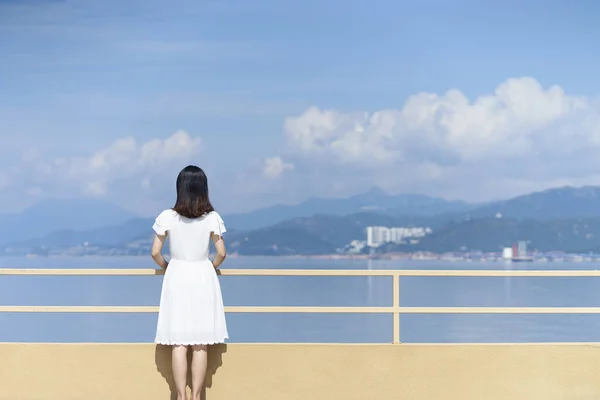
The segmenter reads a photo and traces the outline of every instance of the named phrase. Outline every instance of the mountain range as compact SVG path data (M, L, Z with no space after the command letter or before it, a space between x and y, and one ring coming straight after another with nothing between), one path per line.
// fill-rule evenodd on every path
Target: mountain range
M389 215L430 216L447 213L465 212L473 209L476 205L460 201L453 201L417 194L390 195L379 188L373 188L367 192L346 198L318 198L310 199L295 205L286 205L280 204L241 214L230 214L226 216L229 225L236 229L243 230L257 229L295 218L308 217L318 214L343 216L356 213L369 212L377 212Z
M341 199L327 198L313 199L294 205L277 205L242 214L222 215L228 228L228 241L231 249L241 254L323 254L335 252L353 240L365 238L365 228L372 225L391 226L427 226L433 229L433 234L427 236L417 245L411 245L410 250L457 251L464 249L497 250L520 239L527 239L538 248L574 251L600 249L600 242L595 242L600 235L600 187L557 188L484 204L473 204L414 194L390 195L379 189L373 189L363 194ZM149 244L153 219L134 217L131 213L98 201L67 201L51 200L16 214L0 216L0 222L13 233L2 247L12 249L11 254L32 252L40 248L60 249L89 244L105 248L116 247L127 248L132 242ZM391 245L384 248L390 251L408 251L405 245Z
M38 237L42 237L58 231L72 230L85 231L104 227L108 227L128 221L136 217L136 215L117 206L95 199L47 199L18 213L0 214L0 225L7 234L0 239L0 243L17 242Z
M295 218L308 217L318 214L345 215L367 211L385 212L391 215L434 215L442 213L464 211L471 209L473 205L458 201L448 201L443 199L414 194L400 195L389 195L377 187L365 193L347 198L320 198L310 199L295 205L275 205L250 212L224 215L229 231L237 231L257 229ZM112 226L123 224L129 221L133 224L137 224L144 220L151 225L152 221L148 218L141 218L130 212L96 199L48 199L18 213L8 214L0 214L0 226L7 228L11 235L0 240L0 244L15 243L60 234L72 237L80 231L93 231L92 237L97 238L97 232L108 232Z

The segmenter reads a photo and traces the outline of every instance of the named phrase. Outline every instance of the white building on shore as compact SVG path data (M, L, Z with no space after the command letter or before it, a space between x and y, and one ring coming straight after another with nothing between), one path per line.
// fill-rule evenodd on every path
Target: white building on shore
M386 243L401 243L408 238L421 238L432 232L431 228L427 227L390 227L392 228L381 226L369 226L367 229L367 245L371 247L377 247Z

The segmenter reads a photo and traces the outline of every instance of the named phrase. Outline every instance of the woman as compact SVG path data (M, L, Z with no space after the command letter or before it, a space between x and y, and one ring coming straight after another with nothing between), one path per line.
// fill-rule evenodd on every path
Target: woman
M172 346L172 366L177 395L177 400L186 400L187 360L188 347L193 348L192 367L192 400L200 400L207 364L207 345L224 342L228 335L220 286L216 271L227 255L222 235L226 232L223 220L213 208L209 200L207 178L203 170L195 166L187 166L178 175L176 184L177 198L174 208L163 211L156 219L153 228L156 233L151 253L154 260L161 268L166 269L162 288L155 343ZM171 260L166 262L162 255L162 249L168 235ZM216 255L212 262L208 258L211 239L215 246Z

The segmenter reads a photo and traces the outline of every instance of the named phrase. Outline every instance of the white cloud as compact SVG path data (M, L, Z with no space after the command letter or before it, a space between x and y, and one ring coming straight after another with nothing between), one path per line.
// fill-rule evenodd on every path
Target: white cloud
M139 142L131 137L122 138L91 154L83 156L52 158L45 158L39 152L27 151L22 155L21 162L8 172L0 173L0 185L19 185L24 192L34 196L45 194L49 196L73 196L80 195L103 196L111 194L111 188L138 187L141 180L143 189L151 190L152 176L160 175L166 170L181 168L201 150L201 139L181 130L164 139L155 139L144 142Z
M548 145L550 133L564 141L577 137L595 145L600 144L599 110L588 98L566 95L560 87L554 86L546 90L534 79L530 78L510 79L498 86L492 95L482 96L471 102L459 90L453 89L442 95L431 93L419 93L408 98L402 109L389 109L370 113L364 112L347 114L333 110L320 110L313 106L299 116L287 118L284 124L285 133L291 145L303 152L328 152L341 161L361 163L383 163L413 158L414 150L424 149L441 153L454 160L469 161L491 158L513 158L521 156L532 150L538 145ZM581 132L584 122L590 122L589 117L593 117L593 125L585 132ZM586 119L574 118L586 115Z
M397 155L387 149L388 143L393 136L394 119L389 114L375 113L371 116L367 113L344 114L334 110L320 110L315 107L310 107L301 116L287 118L284 123L285 132L291 144L303 152L329 152L342 161L362 163L370 163L374 157L377 161L392 161Z
M434 93L419 93L409 97L402 108L376 111L347 113L310 107L301 115L287 118L284 123L284 132L291 148L304 155L332 160L338 164L360 166L364 171L376 169L370 173L379 180L386 176L388 182L398 190L405 190L407 186L431 192L436 190L441 183L455 185L454 192L461 191L467 195L476 191L477 185L498 179L495 184L501 188L501 183L506 182L505 191L516 190L517 182L519 188L548 185L557 181L572 182L597 175L600 165L600 102L586 97L566 94L559 86L544 88L534 78L511 78L498 86L492 94L478 97L471 102L460 90L452 89L442 95Z
M270 179L276 179L281 177L283 173L287 170L294 170L295 166L292 164L284 161L280 156L265 158L263 165L263 172L264 176Z
M66 169L70 180L82 183L84 193L94 195L104 195L108 192L110 183L114 181L133 177L176 161L182 162L199 151L201 144L200 138L191 136L181 129L166 139L154 139L140 144L132 137L118 139L105 148L100 150L89 156L77 157L67 160L54 160L55 168ZM145 179L149 182L149 178Z

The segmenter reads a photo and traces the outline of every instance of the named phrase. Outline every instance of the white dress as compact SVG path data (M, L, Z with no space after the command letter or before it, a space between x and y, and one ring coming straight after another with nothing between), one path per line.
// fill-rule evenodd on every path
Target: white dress
M175 211L169 209L164 211L156 218L153 228L156 233L162 235L167 233L171 258L165 273L162 287L155 343L167 345L207 345L225 342L228 337L224 308L219 280L212 263L208 258L212 232L221 235L226 232L223 220L217 212L211 212L200 218L191 219L181 216Z

